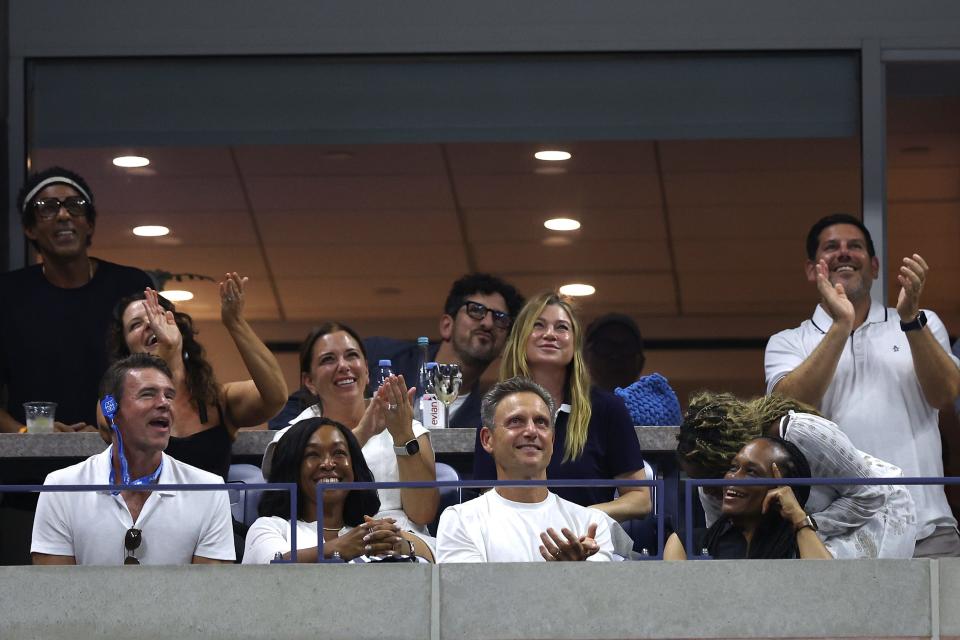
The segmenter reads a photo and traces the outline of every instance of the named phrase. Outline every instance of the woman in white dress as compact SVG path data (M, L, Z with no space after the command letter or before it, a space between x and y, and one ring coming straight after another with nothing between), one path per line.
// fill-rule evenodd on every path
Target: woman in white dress
M401 376L393 376L368 400L363 397L369 378L366 354L361 339L350 327L339 323L329 322L312 330L301 346L300 359L302 383L312 395L314 402L292 421L291 426L307 418L324 416L349 427L360 444L367 463L378 481L431 481L436 479L435 460L428 430L413 418L412 393ZM392 518L403 529L427 536L427 525L435 519L440 496L436 489L380 489L378 493L381 506L378 518ZM269 477L272 451L284 431L280 429L265 453L263 467L264 476Z
M815 409L792 399L771 395L744 402L729 394L700 393L693 397L682 425L677 452L681 464L691 477L722 477L735 454L744 443L762 434L777 436L795 444L808 459L813 478L895 478L903 475L899 468L857 449L837 425L819 415ZM805 508L816 520L820 539L835 558L911 558L915 544L916 520L914 502L904 485L815 485ZM720 501L711 491L701 491L701 499L709 526L720 513Z

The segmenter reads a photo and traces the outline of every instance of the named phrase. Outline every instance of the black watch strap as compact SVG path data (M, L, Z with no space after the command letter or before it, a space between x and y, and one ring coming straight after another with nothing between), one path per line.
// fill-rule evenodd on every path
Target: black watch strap
M909 322L903 322L901 319L900 326L901 330L905 332L923 329L922 328L927 325L927 318L924 311L922 309L913 321Z

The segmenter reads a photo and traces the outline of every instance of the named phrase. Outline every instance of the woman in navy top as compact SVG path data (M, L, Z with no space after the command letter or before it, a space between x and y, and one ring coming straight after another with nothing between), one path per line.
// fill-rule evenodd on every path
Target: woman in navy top
M622 401L614 395L591 385L582 355L582 329L568 301L555 292L545 292L528 301L517 318L501 359L500 380L518 376L528 377L547 389L560 407L555 422L554 452L547 473L548 479L645 479L642 454L630 416ZM552 488L558 496L579 504L597 508L619 521L643 517L650 512L650 495L647 487L619 487L619 497L614 498L615 488L584 488ZM480 480L497 479L493 459L480 446L478 429L474 457L474 478Z

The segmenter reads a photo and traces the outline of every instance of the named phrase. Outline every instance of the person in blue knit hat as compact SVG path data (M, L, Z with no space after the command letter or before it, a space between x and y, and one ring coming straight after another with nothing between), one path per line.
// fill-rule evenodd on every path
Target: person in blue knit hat
M641 376L645 362L642 335L635 321L629 316L618 313L609 313L595 319L586 330L584 355L594 385L613 392L623 399L636 425L654 426L659 425L678 425L682 421L680 406L676 395L665 378L659 374Z

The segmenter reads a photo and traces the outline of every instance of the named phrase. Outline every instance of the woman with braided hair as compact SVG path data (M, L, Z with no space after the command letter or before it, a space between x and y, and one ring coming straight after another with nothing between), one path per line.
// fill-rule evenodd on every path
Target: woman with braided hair
M793 399L772 395L745 402L728 393L706 393L694 395L681 427L677 452L680 464L691 477L713 478L722 477L741 444L761 435L780 437L796 445L810 462L813 477L837 477L890 478L902 476L901 469L857 449L837 425L824 418L813 408ZM806 511L812 514L820 538L836 558L912 558L916 530L915 509L909 492L901 485L817 485L812 488ZM700 491L708 526L719 516L721 499L718 491Z

